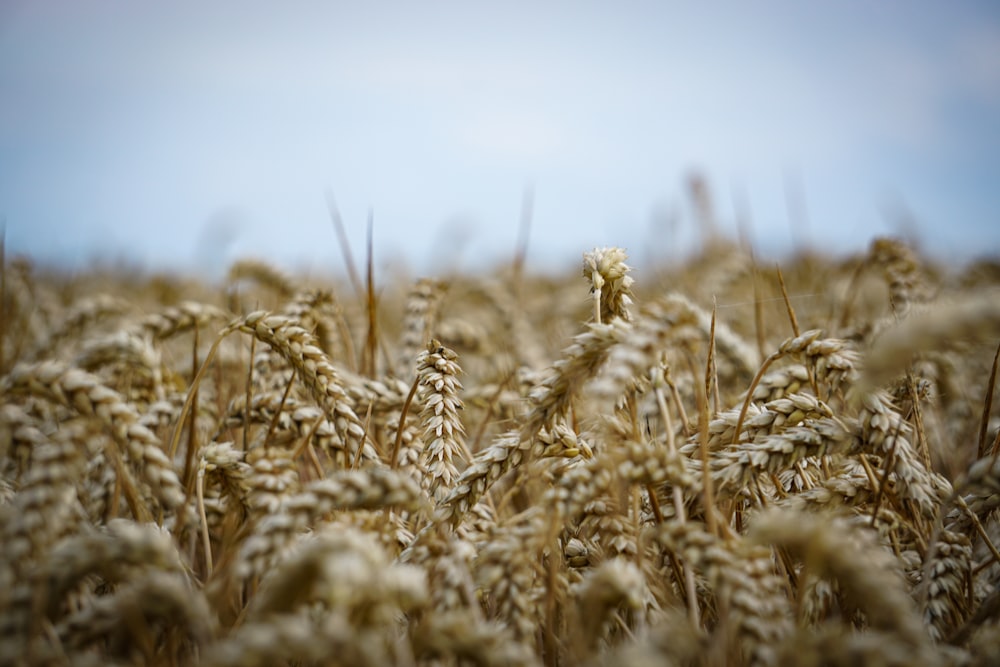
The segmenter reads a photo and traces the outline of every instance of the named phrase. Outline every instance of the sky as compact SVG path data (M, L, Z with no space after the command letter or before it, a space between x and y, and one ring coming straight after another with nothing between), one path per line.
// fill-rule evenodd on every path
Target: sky
M0 212L7 254L74 269L102 260L161 270L221 272L238 257L256 257L294 271L340 271L343 263L328 204L335 202L356 258L363 258L369 218L376 262L426 274L482 268L512 257L528 210L528 267L543 271L579 263L582 252L597 246L625 246L635 265L669 261L693 250L702 237L688 190L692 173L707 183L718 229L735 237L740 229L763 255L807 247L839 254L863 250L876 234L906 235L942 262L1000 254L1000 7L994 2L586 2L348 2L4 0L0 3Z

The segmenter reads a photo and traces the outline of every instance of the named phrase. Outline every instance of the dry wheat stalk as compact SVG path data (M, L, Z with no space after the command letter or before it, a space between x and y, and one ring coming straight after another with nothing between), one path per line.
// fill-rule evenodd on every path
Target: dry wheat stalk
M534 369L544 368L548 362L547 352L540 343L525 310L523 294L516 293L516 288L504 281L487 279L476 284L495 311L497 321L494 330L502 341L516 341L511 352L516 357L517 363L524 367ZM449 341L457 338L468 339L473 321L453 319L443 322L440 328L441 340ZM477 339L482 340L484 336L478 335Z
M107 317L123 314L129 310L129 303L124 299L107 294L99 294L79 301L63 316L62 321L48 332L46 337L35 345L34 349L26 355L28 359L40 359L56 355L58 345L63 341L72 338L79 338L80 334L91 324Z
M848 597L865 615L871 627L895 637L919 653L928 650L928 639L922 623L898 573L895 560L862 529L849 527L831 517L775 511L758 517L753 524L752 537L756 542L784 547L803 558L806 570L818 576L830 576L838 582Z
M266 667L288 661L298 661L315 664L330 663L335 660L344 664L373 667L392 663L391 656L386 650L385 643L371 633L358 632L342 614L329 613L315 619L303 613L273 616L261 622L243 625L230 636L213 643L205 649L200 664L213 667Z
M575 622L576 628L587 652L593 652L604 634L604 627L619 609L639 610L643 607L645 600L644 590L646 584L642 573L635 564L619 558L606 561L590 572L579 585L576 591L577 603Z
M876 338L866 356L866 380L870 386L880 386L905 369L918 352L935 350L962 340L996 340L1000 335L1000 293L994 290L970 294L946 303L936 303L934 307L912 312L908 317L883 329Z
M371 467L354 471L339 471L306 486L301 493L281 498L272 510L261 519L254 532L243 545L236 571L240 579L263 573L280 555L297 535L334 510L375 509L386 507L418 508L424 499L416 481L388 468Z
M743 442L736 446L727 447L716 452L712 460L712 475L721 494L737 494L752 486L753 477L762 472L776 475L787 471L804 459L821 457L830 454L846 451L855 443L851 435L838 420L827 417L808 421L800 425L785 429L777 434L759 434L750 442Z
M459 473L455 458L464 458L464 428L458 412L463 409L462 401L457 397L462 385L457 376L461 373L456 353L432 339L417 358L417 369L421 398L423 405L421 415L423 421L425 445L421 453L420 463L428 476L427 485L429 494L433 497L443 497L452 487Z
M631 289L634 280L626 274L632 269L625 262L627 255L621 248L608 247L598 248L584 254L583 275L590 282L594 303L594 319L596 323L609 322L616 318L629 321L628 307L631 303L633 296Z
M919 263L913 251L903 241L896 239L883 237L875 239L871 244L868 259L871 264L881 267L886 282L889 288L890 303L895 312L905 316L912 303L926 299L925 289L920 272Z
M252 335L272 348L290 363L317 403L326 412L327 416L337 427L338 432L345 443L351 443L359 448L364 438L364 428L356 414L349 398L340 382L337 372L327 356L316 344L315 338L295 321L280 315L271 315L261 310L231 323L223 333L239 330Z
M459 612L447 612L434 615L421 623L413 630L414 652L418 658L452 657L484 667L534 667L541 664L537 656L525 645L512 639L509 630L502 625L484 622L467 613Z
M399 346L399 351L396 363L402 377L411 377L412 362L423 350L431 339L435 337L434 329L437 322L439 308L445 294L446 286L442 281L426 278L417 281L409 291L406 302L406 311L403 326L403 332Z
M441 501L438 518L456 523L500 477L526 460L544 456L549 448L545 440L538 437L543 428L551 430L557 426L557 420L564 419L571 400L583 383L594 375L603 362L607 351L615 342L614 333L618 328L629 326L619 317L612 324L604 325L592 324L586 332L577 336L572 346L566 350L565 356L548 370L542 382L531 391L531 408L519 433L506 433L497 437L492 445L479 452L455 482L453 490Z
M231 317L222 309L214 305L188 301L142 318L136 327L139 331L155 339L164 340L193 329L204 328L210 324L225 320Z
M887 466L891 464L891 469L900 488L900 496L915 503L919 510L928 518L933 518L941 501L951 493L951 484L940 475L926 469L910 440L912 429L895 409L887 393L882 390L865 394L860 417L862 447L885 455Z
M74 360L73 365L89 372L95 372L104 367L110 367L114 378L121 378L113 383L120 387L126 379L131 386L130 395L137 400L140 396L152 402L165 400L165 394L161 355L151 342L143 337L126 331L119 331L106 337L88 341ZM136 378L144 378L150 386L147 390L140 394Z
M282 297L287 298L296 292L295 281L275 266L259 259L245 258L235 262L229 267L228 280L233 283L242 280L251 280L272 289Z
M64 611L61 605L66 594L87 576L96 574L108 582L124 582L139 579L154 571L181 575L185 570L183 560L167 533L152 526L139 524L123 519L113 520L103 531L85 531L62 540L51 552L44 570L38 574L45 583L42 589L47 600L41 607L53 621Z
M601 247L584 255L589 300L576 277L503 270L486 275L450 274L447 302L438 283L389 272L376 302L338 304L333 283L319 285L262 263L234 265L228 295L191 279L45 274L17 257L5 265L0 354L0 664L354 665L881 664L991 665L999 654L1000 508L1000 404L990 393L998 334L995 291L1000 273L989 261L962 272L928 263L898 241L880 241L863 257L843 263L816 255L791 258L776 276L756 269L750 253L716 237L696 257L667 267L644 267L645 285L634 284L622 249ZM377 306L379 337L368 342L401 376L357 373L353 339L368 328ZM240 315L216 337L205 335L246 304L275 310ZM711 219L704 190L698 206ZM771 303L778 288L790 299Z
M947 638L961 625L968 613L968 603L965 584L971 573L972 550L968 538L964 535L950 531L942 531L933 553L933 561L926 570L930 579L924 584L927 588L927 599L924 608L924 619L933 639L941 641Z
M110 434L131 459L162 504L170 509L183 503L184 494L174 469L167 457L158 438L139 422L139 416L135 409L116 392L103 385L96 376L71 366L49 361L17 366L0 382L0 394L37 396L68 407L82 415L95 417L107 427Z
M319 604L331 609L344 612L355 626L392 624L397 611L415 612L428 604L427 584L422 571L418 567L389 563L388 557L371 535L344 526L334 526L306 539L277 567L267 572L249 610L248 622L264 621L268 616L290 614L311 604Z
M707 532L703 526L692 522L684 524L670 522L656 528L655 539L682 558L685 562L706 574L717 600L715 606L725 633L721 638L724 642L736 642L752 664L770 664L774 662L774 646L791 632L791 610L782 580L776 576L770 550L755 547L742 541L723 541Z
M159 632L181 631L174 640L193 644L188 650L178 650L178 655L196 654L197 647L205 644L214 632L215 627L208 604L204 597L189 587L182 578L165 572L154 571L118 590L115 594L98 598L90 605L71 614L57 624L55 630L61 642L75 650L99 641L106 641L111 654L126 658L142 655L145 662L154 657L148 652L154 641L153 636Z

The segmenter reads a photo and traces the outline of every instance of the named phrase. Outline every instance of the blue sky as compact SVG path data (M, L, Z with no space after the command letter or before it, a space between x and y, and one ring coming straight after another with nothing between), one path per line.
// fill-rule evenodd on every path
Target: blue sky
M141 2L5 0L0 9L0 218L5 219L7 251L66 266L122 257L151 268L218 269L239 256L258 256L295 270L340 269L340 254L324 195L333 191L359 259L369 210L373 211L376 256L422 273L481 266L513 253L524 192L534 192L529 261L535 269L578 262L582 251L604 244L628 247L636 265L681 255L697 238L685 181L693 169L708 178L721 228L734 231L737 207L744 211L760 251L780 254L800 242L842 253L863 248L875 234L911 232L940 260L957 261L1000 250L1000 11L995 3L878 2L552 3ZM804 202L806 230L791 231L788 197Z

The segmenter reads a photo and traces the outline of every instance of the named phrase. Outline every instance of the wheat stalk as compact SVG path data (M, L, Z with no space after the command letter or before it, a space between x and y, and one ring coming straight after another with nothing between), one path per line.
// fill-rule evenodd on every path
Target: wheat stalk
M584 254L585 294L578 273L534 275L525 264L416 280L394 266L378 278L369 262L368 295L340 303L341 282L297 275L260 261L236 263L222 288L186 278L39 271L22 258L0 263L0 664L101 665L567 665L993 664L1000 611L1000 405L995 396L999 271L987 261L966 268L933 265L898 240L880 240L848 262L814 254L791 257L775 272L760 271L753 253L713 236L700 254L665 266L646 266L639 286L622 248L598 248ZM705 220L713 220L704 187L693 192ZM353 346L368 332L362 355Z

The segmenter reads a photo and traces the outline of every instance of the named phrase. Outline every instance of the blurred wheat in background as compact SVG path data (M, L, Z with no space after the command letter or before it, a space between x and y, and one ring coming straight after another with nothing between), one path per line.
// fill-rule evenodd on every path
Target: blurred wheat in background
M673 265L633 266L622 248L583 248L582 274L536 276L519 262L484 273L449 273L418 278L372 272L353 284L303 278L254 259L237 262L224 281L92 271L64 277L17 255L4 260L0 352L0 663L14 665L935 665L989 665L1000 661L1000 407L994 397L1000 329L1000 266L988 261L962 266L937 266L897 239L879 238L864 253L842 259L805 253L776 264L758 264L745 247L712 237L701 252Z

